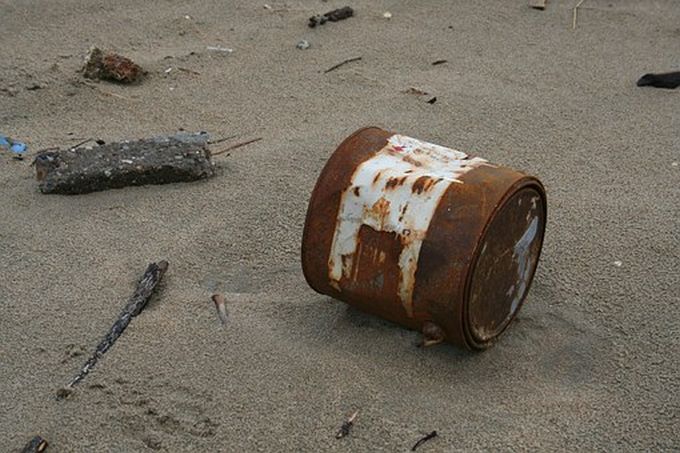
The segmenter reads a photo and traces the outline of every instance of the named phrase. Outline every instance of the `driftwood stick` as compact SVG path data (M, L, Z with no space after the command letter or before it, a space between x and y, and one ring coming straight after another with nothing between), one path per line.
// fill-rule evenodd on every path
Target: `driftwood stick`
M41 453L45 451L48 445L47 441L37 434L36 436L31 439L22 450L21 453Z
M437 431L435 430L418 440L414 445L411 450L412 451L416 451L417 448L429 440L435 437L437 437Z
M361 56L358 57L354 57L354 58L347 59L335 65L324 71L324 73L328 73L337 69L344 65L349 63L351 62L363 60Z
M108 333L98 345L94 353L82 367L79 373L63 388L57 392L58 399L62 399L70 394L73 387L86 377L96 364L101 357L110 349L126 328L134 317L138 315L146 306L156 288L168 267L168 261L161 261L158 263L152 263L148 266L135 291Z

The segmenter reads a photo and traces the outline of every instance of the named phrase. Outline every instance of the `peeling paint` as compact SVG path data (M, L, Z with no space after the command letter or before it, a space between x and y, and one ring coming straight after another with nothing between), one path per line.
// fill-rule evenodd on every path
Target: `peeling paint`
M486 160L479 158L470 158L462 152L401 135L394 135L389 138L387 145L355 170L350 185L343 193L328 262L330 284L339 290L342 286L342 280L355 280L360 272L359 265L353 261L360 253L359 231L364 224L380 232L396 233L403 245L399 258L400 277L398 295L408 316L413 317L413 290L421 245L440 199L452 183L461 183L459 177L472 169L485 164Z

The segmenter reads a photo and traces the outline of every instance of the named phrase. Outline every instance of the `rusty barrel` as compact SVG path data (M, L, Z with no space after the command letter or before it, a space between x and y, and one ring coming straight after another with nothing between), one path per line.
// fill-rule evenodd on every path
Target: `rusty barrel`
M547 208L544 188L537 178L455 150L377 128L364 128L349 136L331 156L320 175L309 202L302 243L302 266L307 283L316 291L343 301L361 310L416 330L436 330L445 341L472 349L484 349L490 346L512 321L527 294L537 266L545 229Z

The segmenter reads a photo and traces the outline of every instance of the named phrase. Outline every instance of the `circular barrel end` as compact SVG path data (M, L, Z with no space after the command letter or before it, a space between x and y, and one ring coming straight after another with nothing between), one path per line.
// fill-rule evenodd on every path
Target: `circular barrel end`
M537 179L529 177L522 180L509 191L490 219L478 245L469 276L464 319L465 335L468 345L474 349L485 349L492 345L496 339L508 326L520 309L530 287L538 262L542 246L545 228L547 207L544 188Z

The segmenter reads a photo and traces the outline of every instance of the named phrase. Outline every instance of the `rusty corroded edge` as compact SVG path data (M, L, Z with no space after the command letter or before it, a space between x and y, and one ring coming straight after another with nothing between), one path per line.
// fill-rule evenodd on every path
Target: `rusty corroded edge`
M505 194L499 201L476 242L476 246L473 255L473 259L469 267L465 281L465 286L463 300L461 307L462 311L461 318L463 322L463 330L467 346L471 349L478 350L483 350L492 346L513 321L521 309L529 293L540 258L544 240L548 214L547 207L547 198L544 186L538 179L532 176L525 175L525 177L519 180L509 188ZM536 259L536 264L527 280L527 285L517 307L509 317L500 331L492 338L487 341L480 341L472 334L471 330L468 307L472 280L480 255L480 250L488 230L501 210L512 197L521 191L532 187L538 192L542 204L543 214L541 221L541 228L537 235L539 243Z
M302 241L301 254L301 262L304 276L309 286L317 292L321 294L327 294L324 290L316 285L314 279L310 277L312 270L309 266L307 257L313 252L309 247L311 237L314 233L311 225L314 214L313 209L319 202L322 194L321 187L327 184L328 178L333 171L334 161L340 157L338 154L340 150L346 149L348 143L360 136L365 132L370 130L374 130L378 133L385 133L385 143L387 143L387 138L392 134L378 127L372 126L368 126L357 130L343 140L331 154L318 177L311 195L306 215ZM337 219L337 214L340 208L339 204L337 205L333 219ZM376 148L373 153L377 152ZM366 158L370 157L369 153Z

